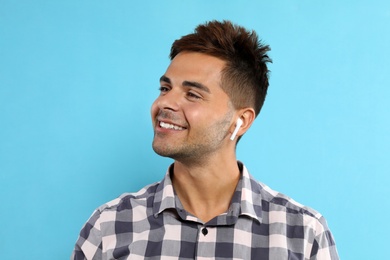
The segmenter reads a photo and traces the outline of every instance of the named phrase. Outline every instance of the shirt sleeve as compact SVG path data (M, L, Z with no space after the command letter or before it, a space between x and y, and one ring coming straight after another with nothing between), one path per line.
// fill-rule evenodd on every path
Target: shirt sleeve
M73 251L70 260L102 260L102 239L100 225L100 211L96 210L92 215L87 222L83 227L80 232L80 234Z
M317 228L316 236L315 236L311 252L310 259L311 260L339 260L339 258L335 243L333 236L328 227L326 221L322 216L319 221L320 223L319 228Z

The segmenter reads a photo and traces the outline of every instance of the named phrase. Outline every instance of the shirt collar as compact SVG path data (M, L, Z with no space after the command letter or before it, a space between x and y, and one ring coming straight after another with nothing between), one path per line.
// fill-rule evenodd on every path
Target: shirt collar
M236 191L241 188L240 201L240 215L245 215L257 220L260 222L262 221L262 198L261 193L262 187L251 175L245 166L245 165L238 161L238 164L242 174L240 180L241 184L238 185Z
M239 216L245 215L260 222L262 222L261 187L258 183L250 174L247 169L242 163L238 161L238 165L241 172L241 176L232 199L232 201L228 211L226 214L228 224L234 224ZM157 217L162 212L169 209L175 209L180 216L183 212L183 208L174 191L170 175L173 163L168 169L164 178L157 187L154 199L153 210L154 216Z
M170 209L176 209L175 196L176 196L173 187L170 175L171 171L172 168L173 170L173 163L168 169L164 178L158 185L156 189L153 206L153 212L155 217L156 217L162 212L165 210Z

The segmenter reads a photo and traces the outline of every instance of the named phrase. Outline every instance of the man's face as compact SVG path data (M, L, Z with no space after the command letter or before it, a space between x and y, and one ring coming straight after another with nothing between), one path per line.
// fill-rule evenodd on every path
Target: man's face
M229 129L233 123L233 116L235 111L228 96L221 88L221 73L226 63L220 59L204 54L192 52L184 52L178 54L173 60L165 73L160 80L160 94L153 104L151 110L154 132L153 148L156 153L178 160L203 158L208 156L212 153L221 152L226 146L229 141Z

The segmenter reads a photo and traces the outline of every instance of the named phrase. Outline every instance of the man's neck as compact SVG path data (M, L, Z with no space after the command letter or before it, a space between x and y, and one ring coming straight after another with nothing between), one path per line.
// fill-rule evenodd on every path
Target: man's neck
M185 210L192 214L206 223L213 218L227 211L240 177L240 173L235 156L228 159L219 158L216 160L210 160L197 164L192 163L190 166L175 160L174 167L174 172L172 178L174 188Z

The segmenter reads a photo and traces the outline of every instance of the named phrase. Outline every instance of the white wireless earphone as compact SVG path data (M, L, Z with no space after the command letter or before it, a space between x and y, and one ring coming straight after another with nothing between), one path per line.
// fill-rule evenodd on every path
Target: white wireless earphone
M242 125L243 123L242 119L238 118L236 124L236 126L230 138L231 141L232 139L232 142L235 138L239 129Z

